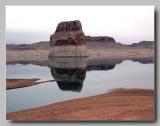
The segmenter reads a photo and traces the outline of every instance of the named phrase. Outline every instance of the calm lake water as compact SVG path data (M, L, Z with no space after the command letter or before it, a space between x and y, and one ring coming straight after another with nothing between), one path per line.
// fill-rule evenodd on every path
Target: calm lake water
M118 64L110 64L105 66L101 66L101 69L97 69L97 67L92 67L88 68L85 60L81 62L79 61L75 63L75 61L68 60L67 63L59 60L54 61L50 63L50 67L45 66L31 65L33 64L23 65L21 64L7 65L7 78L29 78L27 79L35 78L39 78L42 80L57 80L53 82L48 82L33 86L22 88L7 90L7 100L6 98L7 106L7 112L11 112L41 106L72 99L79 98L96 95L106 93L113 89L120 88L131 89L135 88L146 89L154 89L154 63L143 64L138 62L134 62L130 60L124 61Z

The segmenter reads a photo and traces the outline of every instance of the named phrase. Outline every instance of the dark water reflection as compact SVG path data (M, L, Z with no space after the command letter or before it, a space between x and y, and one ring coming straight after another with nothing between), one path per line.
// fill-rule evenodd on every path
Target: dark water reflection
M51 72L53 77L56 81L58 85L58 86L60 89L65 91L66 90L78 91L78 92L82 90L83 84L84 78L85 80L86 73L86 69L67 69L55 68L51 67Z
M90 96L101 94L108 92L108 90L118 88L129 88L154 89L154 65L152 60L140 60L136 59L133 61L124 61L120 59L111 60L105 59L89 60L85 57L69 58L56 58L54 57L49 60L47 67L38 65L29 64L23 65L21 64L7 65L7 78L39 78L44 81L51 80L57 80L54 82L49 82L41 84L34 86L11 90L7 90L7 112L9 112L21 110L40 106L72 99Z
M56 81L58 85L59 89L63 90L64 91L69 91L67 90L79 92L82 90L83 84L84 81L86 76L87 60L85 57L69 58L59 58L53 57L55 58L50 58L50 61L49 59L51 73L53 77Z
M84 80L85 80L86 75L86 71L95 70L110 70L115 68L116 64L123 62L118 60L114 61L109 61L104 63L98 64L94 63L96 62L87 65L87 58L85 57L75 57L65 58L53 57L49 59L49 64L50 64L51 73L53 77L56 81L58 85L59 88L64 91L69 91L67 90L79 92L82 90Z

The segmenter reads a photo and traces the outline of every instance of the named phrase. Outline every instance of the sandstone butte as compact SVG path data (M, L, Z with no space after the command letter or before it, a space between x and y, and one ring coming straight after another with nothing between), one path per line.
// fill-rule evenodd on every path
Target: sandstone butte
M81 22L78 20L74 20L76 21L68 21L60 22L57 27L54 34L50 36L50 50L49 57L56 56L60 57L71 56L86 56L86 52L87 50L85 36L83 31L82 28Z

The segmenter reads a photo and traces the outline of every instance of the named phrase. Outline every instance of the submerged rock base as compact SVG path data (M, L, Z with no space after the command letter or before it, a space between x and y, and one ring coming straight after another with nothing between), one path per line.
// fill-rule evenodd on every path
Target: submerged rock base
M85 57L67 57L61 58L63 57L59 58L61 57L52 57L50 58L49 59L49 66L52 67L56 68L71 69L75 69L79 68L86 69L87 67L87 58Z
M82 56L86 56L87 51L87 47L84 45L77 46L71 45L66 45L68 46L64 45L65 46L60 45L62 46L54 46L50 48L49 57L71 57Z

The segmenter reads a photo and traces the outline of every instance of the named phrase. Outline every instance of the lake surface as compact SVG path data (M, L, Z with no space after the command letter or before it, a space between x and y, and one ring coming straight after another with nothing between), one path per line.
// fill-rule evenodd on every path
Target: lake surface
M119 88L131 89L135 88L146 89L154 89L154 63L149 63L145 64L137 62L134 62L130 60L123 61L120 63L111 63L104 66L100 65L100 69L93 65L91 66L87 66L87 61L84 59L63 60L59 59L54 60L50 62L50 66L40 66L31 64L23 65L21 64L7 65L7 78L29 78L27 79L35 78L39 78L42 80L57 80L53 82L40 83L41 84L28 87L9 90L7 90L7 100L6 98L7 106L7 112L10 112L27 109L41 106L73 99L102 94L109 92L111 90Z

